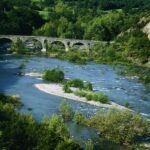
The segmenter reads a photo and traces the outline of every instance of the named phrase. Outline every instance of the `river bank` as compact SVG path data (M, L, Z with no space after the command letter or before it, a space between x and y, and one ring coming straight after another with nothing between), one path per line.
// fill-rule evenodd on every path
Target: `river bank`
M116 108L121 110L123 109L127 109L127 108L111 101L110 100L110 104L103 104L99 102L91 101L87 101L86 98L81 97L77 96L72 93L65 93L62 88L62 85L60 84L48 84L42 83L44 84L34 84L35 87L40 90L46 93L61 97L68 99L70 99L86 103L96 106L107 108Z

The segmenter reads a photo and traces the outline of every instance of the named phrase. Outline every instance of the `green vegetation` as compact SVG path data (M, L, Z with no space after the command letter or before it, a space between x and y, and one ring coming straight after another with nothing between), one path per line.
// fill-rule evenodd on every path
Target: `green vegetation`
M81 97L85 97L89 102L91 100L96 101L102 103L108 103L109 101L108 97L103 93L98 92L100 93L91 92L82 90L77 90L73 93L76 95Z
M91 91L93 91L93 88L92 83L88 82L84 84L84 90Z
M139 81L143 82L145 84L149 84L150 82L150 75L149 77L150 73L150 69L148 67L138 66L132 65L128 65L126 66L121 66L123 69L123 71L118 71L117 73L120 75L132 77L138 77Z
M87 91L92 91L93 89L92 84L89 82L85 82L85 83L80 79L77 78L77 79L68 80L64 82L64 87L68 88L73 87L77 88L81 90L83 89Z
M43 76L43 80L49 82L59 83L63 81L64 79L64 75L63 71L62 71L58 69L54 69L50 70L45 70Z
M64 60L68 60L70 62L80 64L84 64L89 60L87 52L80 52L80 50L78 49L74 51L70 50L72 51L67 52L63 51L62 53L62 49L60 50L59 51L57 47L56 49L52 50L50 49L49 51L49 48L46 54L48 57L54 57Z
M86 120L85 119L85 118L82 114L81 112L77 111L74 115L73 121L77 124L84 125Z
M30 107L28 107L28 111L32 111L32 108Z
M23 105L23 104L20 100L19 96L17 95L10 96L6 96L2 93L0 91L0 103L5 104L5 103L10 104L11 104L16 107L22 107Z
M138 25L139 19L143 17L148 15L150 6L149 0L128 0L124 1L118 0L105 0L101 1L95 0L91 1L91 0L80 1L64 0L59 1L49 0L36 1L34 0L27 0L25 3L20 0L14 0L13 2L10 0L1 0L0 9L0 14L1 20L0 27L1 25L0 34L29 34L42 35L56 37L81 39L85 38L86 39L107 40L109 41L115 39L118 34L127 30L132 26ZM24 30L21 28L24 27Z
M24 44L18 37L17 41L12 44L12 48L11 48L13 52L16 52L18 54L26 54L27 53L27 49L26 49Z
M101 113L102 112L98 112L94 115L90 117L85 117L81 112L77 111L75 113L73 119L73 121L77 124L84 126L95 128L100 134L101 135L100 138L105 138L110 141L116 143L123 145L127 145L130 148L139 148L141 145L139 141L139 139L149 136L150 132L150 125L149 121L145 118L143 118L140 114L126 110L110 109L105 112ZM92 147L92 145L93 145L91 141L89 141L85 143L86 147ZM64 104L67 105L69 104ZM72 110L71 113L72 115Z
M130 105L128 101L125 102L125 107L129 108Z
M87 140L85 144L85 150L93 150L94 148L92 140Z
M104 93L100 92L99 93L93 92L93 88L91 83L89 82L85 82L85 83L80 79L75 79L71 80L68 80L64 81L63 86L63 91L66 93L73 93L78 96L83 97L84 97L89 101L91 100L96 101L102 103L109 103L109 100L108 95L107 97ZM78 88L74 90L71 90L71 87Z
M83 97L84 97L89 101L91 100L96 101L102 103L109 103L109 100L108 95L107 97L104 93L100 92L99 93L93 92L93 88L91 83L89 82L85 82L85 83L80 79L75 79L71 80L68 80L64 82L63 87L63 91L66 93L73 93L78 96ZM72 87L78 88L76 90L72 91L71 88Z
M65 83L63 86L63 91L66 93L72 93L72 90L71 90L69 85Z
M68 102L64 99L61 103L59 107L59 110L62 116L65 120L71 120L73 116L73 112L71 106L67 103Z
M133 113L128 111L123 110L123 111L114 110L110 110L105 114L101 114L99 113L89 119L88 120L88 125L95 128L99 130L101 134L102 135L109 140L115 142L115 143L126 144L134 144L138 142L138 138L141 137L145 137L143 136L149 135L150 131L150 125L148 121L138 114Z
M19 113L15 110L13 98L12 99L9 95L8 97L0 93L0 149L7 149L24 150L31 149L29 150L38 149L49 150L53 149L60 150L81 150L81 149L78 143L74 141L70 138L68 130L62 119L56 115L51 115L53 116L49 119L50 118L45 118L42 122L38 122L33 119L31 115L24 115Z
M78 89L83 89L84 87L84 82L80 79L75 79L67 81L67 84L71 87L80 88Z

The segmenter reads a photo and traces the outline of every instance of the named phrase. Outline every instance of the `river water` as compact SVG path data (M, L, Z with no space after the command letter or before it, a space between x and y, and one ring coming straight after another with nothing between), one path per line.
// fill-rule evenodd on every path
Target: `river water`
M134 111L138 111L143 115L150 119L150 88L138 82L138 79L134 78L128 78L117 75L116 70L112 69L115 66L111 65L97 64L93 62L90 62L85 65L80 65L74 64L69 62L56 59L41 57L34 56L30 57L25 57L21 56L17 57L12 55L0 55L0 90L7 94L18 94L23 102L24 106L21 110L21 112L27 112L29 107L31 107L33 116L38 120L41 120L45 115L50 116L54 113L59 113L58 108L62 98L44 93L45 92L40 91L33 86L36 83L41 83L43 82L35 77L25 76L20 76L16 74L21 70L18 68L20 64L25 63L25 68L20 71L27 72L35 72L42 73L44 69L53 68L59 68L64 71L66 78L79 78L85 81L90 81L96 91L101 91L108 95L111 100L119 104L124 105L128 102L130 106ZM89 138L97 139L98 137L96 133L93 129L89 129L82 127L77 126L70 122L69 125L70 131L74 138L83 140ZM95 113L99 110L104 111L106 110L104 108L100 108L83 103L74 101L72 100L68 100L74 110L79 110L88 116ZM106 142L100 142L101 145L98 146L105 149L107 145L112 146L111 149L113 149L112 143L102 145L102 143L108 143ZM115 145L114 148L117 149Z

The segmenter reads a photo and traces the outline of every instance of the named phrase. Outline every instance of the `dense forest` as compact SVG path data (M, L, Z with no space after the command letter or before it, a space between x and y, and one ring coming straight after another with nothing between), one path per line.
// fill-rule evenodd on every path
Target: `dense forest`
M55 37L61 37L82 39L105 40L109 41L114 39L119 33L125 31L130 28L137 26L137 23L142 16L148 15L148 11L150 8L150 0L123 0L86 0L84 1L76 0L25 0L27 1L17 0L13 1L9 0L2 0L0 3L0 34L30 34L43 35Z

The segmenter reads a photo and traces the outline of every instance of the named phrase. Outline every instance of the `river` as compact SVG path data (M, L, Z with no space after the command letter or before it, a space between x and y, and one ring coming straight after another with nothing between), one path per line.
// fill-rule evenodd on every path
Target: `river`
M20 71L28 73L32 72L36 72L41 73L46 69L55 68L59 68L64 71L65 77L70 79L79 78L85 81L89 81L92 83L95 90L104 92L105 94L109 96L110 100L122 105L128 102L130 107L135 111L140 112L144 116L150 119L150 88L138 82L138 78L129 78L121 76L116 73L117 69L114 70L112 65L97 64L93 62L89 62L85 65L79 65L57 59L33 56L29 57L21 56L18 57L13 55L0 55L0 90L9 95L14 94L19 95L21 99L24 104L24 106L20 111L24 113L28 112L28 108L32 107L32 113L35 118L40 121L45 115L50 116L54 113L58 114L58 108L62 99L61 97L50 95L36 89L33 85L36 83L42 83L43 81L35 77L25 76L19 76L18 74ZM80 139L84 140L89 138L98 139L98 135L97 135L95 130L77 126L71 122L67 123L69 124L70 134L76 139ZM88 116L94 114L99 110L101 111L105 111L105 108L100 108L87 104L79 102L73 100L69 100L69 102L75 111L79 110ZM97 144L102 149L109 149L111 147L112 150L122 149L117 145L115 145L107 141L102 143L102 141ZM25 69L20 70L19 67L21 63L25 63Z

